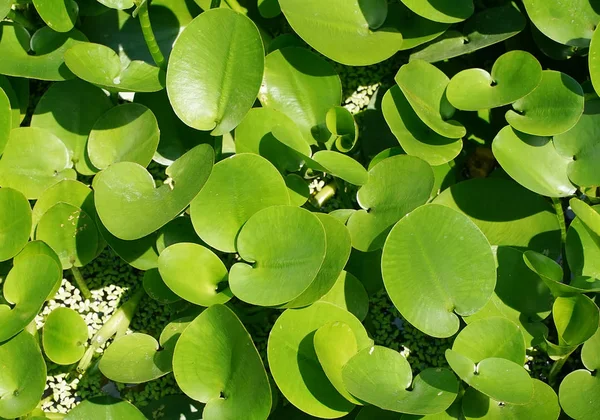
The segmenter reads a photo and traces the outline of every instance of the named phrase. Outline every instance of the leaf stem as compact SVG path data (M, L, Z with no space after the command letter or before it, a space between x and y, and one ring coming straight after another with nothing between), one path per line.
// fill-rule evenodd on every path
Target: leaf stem
M138 8L138 15L144 39L151 55L157 66L162 69L166 69L166 61L156 40L151 24L148 8L148 1L141 3Z
M8 18L14 22L19 24L31 31L36 31L36 26L23 14L18 11L14 10L10 10L7 15L7 19Z
M320 208L330 199L335 196L337 189L335 182L331 182L323 187L320 191L311 198L310 201L315 207Z
M563 271L564 275L563 280L566 284L570 283L570 278L571 276L567 261L566 254L566 234L567 236L565 218L562 202L559 198L553 197L552 201L557 217L559 224L561 240L561 255Z
M83 297L86 299L91 299L92 295L83 276L77 267L73 266L72 266L70 270L77 285L81 292Z
M548 376L548 382L550 386L554 386L556 383L557 376L560 372L562 368L572 353L573 352L570 352L563 357L555 361L552 366Z

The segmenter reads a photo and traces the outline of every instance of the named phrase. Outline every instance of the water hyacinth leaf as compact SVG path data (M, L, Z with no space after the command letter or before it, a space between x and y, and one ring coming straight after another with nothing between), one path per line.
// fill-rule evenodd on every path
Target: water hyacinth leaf
M263 107L280 111L294 121L308 144L315 144L319 142L324 142L330 139L331 134L326 125L326 117L329 110L341 103L341 81L333 66L321 57L305 48L293 47L289 47L272 52L266 57L264 77L258 97Z
M410 60L422 60L432 63L442 61L473 52L513 37L525 28L527 20L515 7L507 6L494 7L483 10L474 15L465 22L462 32L448 30L440 37L420 48L411 54Z
M394 85L385 93L382 103L382 109L385 120L406 153L420 158L432 165L440 165L455 159L462 149L462 140L447 138L435 132L428 127L415 112L402 91L398 86Z
M588 61L591 81L595 91L598 92L600 91L600 31L594 30L590 45Z
M0 188L0 261L5 261L14 257L26 246L31 229L32 221L32 212L28 201L23 194L16 190L9 188Z
M86 323L79 313L72 309L63 307L58 307L51 312L46 319L43 329L42 340L44 351L47 357L53 362L60 365L69 365L78 362L85 352L85 348L88 338L88 328Z
M286 184L291 205L301 207L307 202L310 197L310 189L308 184L306 180L297 174L292 173L285 176L284 180Z
M357 341L353 331L348 325L342 322L331 322L324 325L317 330L313 337L313 345L319 362L328 379L338 392L350 402L357 405L362 405L362 403L351 395L346 389L342 377L342 370L344 366L358 351Z
M594 186L600 184L600 172L596 163L600 155L600 141L598 141L600 121L600 100L595 100L585 101L585 108L583 114L575 126L566 132L554 137L553 141L556 149L560 154L566 157L572 158L567 170L569 178L574 184L581 186Z
M370 347L373 343L360 321L348 312L328 302L316 302L310 306L302 309L287 309L277 320L271 331L268 343L268 360L272 375L278 387L286 398L295 406L309 415L325 418L334 418L342 416L350 412L355 406L340 394L329 380L319 362L314 346L314 335L318 329L331 322L339 322L348 325L355 335L358 350Z
M397 223L390 233L384 247L382 259L382 273L386 289L393 303L407 321L420 330L434 337L450 337L458 331L460 322L457 315L465 316L472 315L485 305L493 293L496 282L496 266L490 244L484 235L468 217L448 207L431 204L416 209Z
M297 297L283 306L287 308L295 308L309 305L321 298L333 288L343 273L342 270L349 258L351 250L351 240L349 232L342 222L336 220L333 216L321 213L313 213L317 216L324 228L326 237L326 248L325 257L319 271L307 289L306 289Z
M72 167L67 147L53 133L38 128L28 127L26 128L16 128L12 130L0 163L0 186L13 188L19 190L29 199L37 199L45 189L65 179L75 179L76 174Z
M348 156L338 152L325 150L322 150L315 153L312 158L315 162L324 167L325 171L351 184L360 186L366 184L368 177L367 171L360 163Z
M498 107L512 103L524 97L536 89L542 80L542 67L536 58L528 52L516 50L507 52L499 57L493 65L491 74L482 69L470 69L461 71L451 79L446 92L449 102L459 110L473 111Z
M167 247L160 255L158 261L158 269L165 284L178 296L197 305L206 306L225 303L231 299L232 295L228 287L222 287L228 281L228 272L222 261L209 249L197 244L187 243L179 243Z
M91 175L95 173L86 154L86 141L95 123L111 106L110 99L102 90L95 86L78 79L53 84L43 95L35 109L31 122L31 126L47 130L60 139L68 149L76 170L83 175Z
M5 278L3 289L4 298L9 304L0 304L0 342L7 340L23 330L35 317L50 294L55 288L56 284L62 280L62 269L53 258L42 254L33 254L19 260L13 267Z
M488 420L498 420L502 419L517 420L527 418L542 418L550 420L557 420L561 412L557 395L551 387L538 379L534 379L534 396L530 402L523 405L506 403L494 400L473 388L468 388L465 393L462 400L462 411L467 420L481 419Z
M73 409L65 416L65 420L85 420L93 418L99 420L108 420L120 418L131 420L147 420L145 416L132 404L127 401L108 396L101 396L88 399L83 401Z
M157 120L151 110L142 105L134 103L128 103L113 108L104 113L95 123L89 135L87 149L90 161L95 167L101 170L114 163L121 162L133 162L145 167L151 162L159 144L160 132Z
M600 21L600 14L594 1L584 0L576 0L565 3L558 0L523 0L527 14L534 24L544 35L559 43L584 48L588 46L597 25Z
M3 396L0 400L0 416L7 418L16 418L25 415L34 409L40 401L44 391L47 372L45 362L35 339L27 332L23 332L11 339L0 344L0 359L4 365L0 377L0 386L3 391Z
M285 183L282 177L275 167L264 158L255 154L244 153L235 155L217 163L205 185L191 203L190 212L194 228L202 240L214 248L224 252L236 252L235 240L243 225L257 212L271 206L289 204L289 197Z
M584 420L592 420L596 418L600 407L599 401L600 393L600 380L597 375L593 375L588 371L584 369L580 369L572 372L567 375L560 384L559 393L559 398L561 406L566 414L573 418Z
M588 228L578 216L571 223L567 231L566 250L567 260L572 273L579 276L589 276L593 278L600 278L600 237ZM600 206L594 206L593 210L597 212L600 211Z
M318 218L305 209L289 206L272 206L255 213L241 229L236 241L236 247L239 255L245 262L236 263L231 267L229 281L231 290L236 297L245 302L262 306L272 306L284 304L300 296L314 280L322 265L326 254L326 235L323 225Z
M3 89L0 86L0 156L4 150L6 143L8 142L13 123L12 124L13 114L9 98Z
M162 304L170 304L181 300L181 298L172 291L163 281L157 268L156 268L145 271L143 278L143 287L147 294L153 299Z
M599 317L599 310L595 303L585 295L581 294L567 297L557 297L554 303L552 314L559 338L565 345L575 346L583 343L595 334L598 329Z
M113 251L122 259L133 267L139 270L149 270L157 267L159 254L156 247L157 239L157 232L153 232L146 236L135 240L122 240L110 233L102 223L98 217L96 223L102 237L108 244Z
M525 134L517 131L512 126L505 126L494 139L492 145L493 154L505 171L517 182L535 193L550 197L564 197L572 195L577 190L568 177L568 168L572 160L559 154L556 149L551 138Z
M165 86L165 74L164 70L139 60L132 61L124 65L115 51L108 47L101 44L87 42L76 45L68 49L64 54L65 63L70 71L81 79L112 92L153 92L162 90Z
M421 205L426 203L433 188L434 176L431 167L421 159L411 156L399 155L384 160L369 171L369 177L367 183L357 192L357 200L363 209L352 214L348 220L347 226L352 238L352 246L359 251L370 252L382 248L388 234L393 225L405 215Z
M210 131L212 135L223 135L237 126L252 106L260 89L264 68L264 50L258 29L251 20L241 14L228 9L214 9L201 14L188 25L175 42L169 63L167 75L167 89L170 101L176 114L188 125L199 130ZM211 66L197 66L198 62L211 63ZM223 32L223 26L231 29Z
M486 236L491 245L513 247L524 251L528 249L546 253L553 258L558 256L561 251L560 230L557 217L550 204L545 199L523 187L511 180L495 177L481 179L473 179L456 184L443 191L433 203L448 206L465 214L479 227Z
M37 12L46 24L53 30L59 32L67 32L73 29L75 22L76 24L78 13L78 4L73 0L64 0L60 1L46 0L34 0L33 3Z
M527 134L538 136L552 136L564 133L576 125L584 111L584 94L580 84L575 79L559 71L543 70L541 83L529 94L513 103L514 110L506 112L506 120L514 129Z
M70 204L60 202L46 211L37 224L35 238L48 244L58 255L65 270L74 266L81 267L87 264L96 257L98 246L98 232L95 222L85 211Z
M264 419L269 415L272 402L269 381L259 354L253 344L250 336L240 321L232 311L223 305L213 305L200 314L182 333L176 345L173 360L173 369L177 383L186 394L196 400L206 403L202 417L207 420L226 418ZM189 369L190 364L194 364L198 369Z
M208 145L199 145L187 152L166 169L167 176L171 178L171 182L156 188L152 176L140 165L130 162L120 162L112 165L95 176L92 186L95 192L95 202L98 215L106 229L119 239L128 240L139 239L150 234L167 223L184 210L203 187L211 172L214 159L214 150Z
M415 0L402 0L402 2L414 12L425 18L435 22L448 23L455 23L463 21L471 16L474 11L474 7L473 0L459 0L449 4L443 1L438 0L424 1L426 2Z
M367 314L369 305L369 297L362 283L353 275L343 270L334 285L320 300L332 303L350 312L363 322Z
M346 65L370 65L386 60L397 52L402 47L402 35L397 28L393 13L388 13L387 18L376 31L369 25L369 21L361 9L361 3L369 3L356 0L349 1L337 0L325 4L318 0L301 1L297 0L280 0L280 8L294 31L306 42L320 53L333 60Z
M342 371L343 381L348 391L360 400L384 409L404 413L425 415L439 413L445 411L454 401L458 394L458 381L455 375L448 369L430 368L423 371L413 379L410 365L404 356L394 350L380 346L374 346L360 351L347 362Z
M415 60L407 64L403 65L395 76L395 80L415 112L426 125L441 136L452 138L463 138L466 133L465 127L457 121L450 120L454 114L455 109L448 101L445 92L450 80L442 71L425 61Z
M82 33L75 29L67 33L55 32L48 27L41 28L31 37L27 30L18 23L0 22L0 56L5 58L0 64L0 74L21 77L33 78L42 80L59 81L71 79L75 77L65 64L64 56L66 51L75 46L86 44L87 39ZM35 39L44 39L44 44L36 44ZM29 53L34 51L35 55Z

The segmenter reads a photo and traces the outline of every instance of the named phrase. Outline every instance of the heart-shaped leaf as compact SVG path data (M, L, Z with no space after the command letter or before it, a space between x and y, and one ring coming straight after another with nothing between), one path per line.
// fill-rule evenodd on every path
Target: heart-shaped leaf
M129 91L138 92L153 92L162 90L165 86L165 71L159 68L142 61L132 61L124 65L115 51L105 45L94 43L81 43L70 48L64 52L64 60L70 71L78 77L97 86L113 92Z
M598 329L598 324L600 320L599 311L595 303L585 295L580 294L568 297L557 297L554 303L552 312L560 342L570 346L575 346L583 343L595 334Z
M447 207L433 204L420 207L399 221L391 231L385 244L382 259L382 272L387 292L400 312L412 325L429 335L436 337L450 337L458 331L460 322L457 315L466 316L473 314L483 307L492 295L496 282L496 272L494 258L491 247L485 236L469 218L458 212Z
M435 414L445 411L454 401L458 394L458 381L456 377L449 369L431 368L423 371L413 379L410 365L404 356L393 350L379 345L361 350L347 362L342 371L343 382L349 392L359 399L386 410L412 414Z
M330 322L339 322L348 325L351 329L355 336L358 350L369 347L373 345L360 321L348 312L332 304L325 302L317 302L306 308L286 310L277 320L271 331L268 343L268 360L272 375L278 387L286 398L293 404L309 415L325 418L333 418L342 416L349 413L355 406L341 395L332 384L321 366L314 345L314 337L317 330Z
M455 23L460 22L470 17L474 11L474 7L473 0L460 0L449 3L439 0L417 1L419 0L402 0L403 3L416 13L425 18L433 21L445 23Z
M329 109L340 104L341 100L341 81L332 65L316 54L304 48L294 47L289 47L272 52L266 57L264 78L258 97L263 107L274 109L283 113L295 122L307 143L312 144L329 140L332 133L326 128L326 117Z
M575 79L559 71L543 70L540 84L528 95L518 100L511 106L515 109L506 113L506 120L515 130L532 135L541 136L551 136L563 133L575 126L584 111L584 95L581 86Z
M326 238L323 226L319 219L307 210L290 206L272 206L255 213L241 229L236 241L237 250L241 258L249 263L237 263L231 267L229 279L231 290L235 296L244 301L255 305L266 306L282 305L296 298L310 286L323 264L326 251Z
M93 181L96 208L103 225L114 235L121 239L128 240L139 239L150 234L167 223L184 210L203 187L211 172L214 159L214 150L208 145L198 145L186 153L167 168L166 173L172 181L156 188L152 176L140 165L130 162L120 162L112 165L98 174Z
M40 99L31 120L31 126L47 130L60 139L68 149L76 169L80 174L91 175L95 172L86 155L86 142L94 124L111 106L110 100L102 90L78 79L53 84Z
M589 229L578 216L571 223L567 231L566 250L568 263L572 273L578 276L589 276L593 278L600 278L600 237ZM597 212L600 211L600 206L594 206L593 210Z
M376 30L369 25L369 17L364 14L364 4L370 3L357 0L333 0L325 4L319 0L280 0L280 7L291 27L306 42L322 54L331 59L346 65L370 65L386 60L398 51L402 45L402 35L395 24L394 13L388 13L388 19ZM379 18L376 23L381 23ZM307 15L312 17L307 19Z
M23 194L16 190L9 188L0 188L0 261L5 261L11 259L20 252L27 243L32 223L32 212L28 201Z
M48 26L55 31L60 32L67 32L71 30L76 22L78 13L78 4L73 0L51 1L53 0L34 0L33 3L37 12Z
M535 57L526 51L515 50L507 52L498 58L492 68L491 74L482 69L473 69L463 70L453 77L448 85L446 94L450 103L459 110L473 111L498 107L512 103L524 97L536 89L542 80L542 67Z
M363 209L352 214L348 220L347 226L352 238L352 246L356 249L364 252L375 251L382 247L389 232L393 225L404 216L427 201L433 188L434 179L433 172L428 164L419 158L408 156L395 156L384 160L369 171L369 177L367 183L357 192L357 200Z
M446 97L446 89L450 79L439 69L425 61L415 60L402 66L396 75L395 80L415 112L425 124L439 135L450 138L463 138L466 133L465 127L457 121L450 120L454 114L455 110Z
M85 352L85 348L88 338L88 327L81 315L72 309L62 307L58 307L51 312L46 319L43 329L42 340L44 351L47 357L53 362L60 365L69 365L78 362Z
M250 336L240 321L231 310L222 305L213 305L200 314L182 333L176 345L173 360L173 369L177 383L190 398L206 403L202 417L207 420L229 418L265 419L269 414L272 402L269 381L259 354L253 344ZM189 369L190 364L196 365L197 369Z
M192 21L180 35L174 45L168 67L167 90L173 109L180 119L190 126L199 130L212 131L211 135L223 135L237 126L251 107L257 96L261 83L264 67L264 50L258 29L251 20L241 14L228 9L214 9L203 13ZM197 66L198 62L211 63L211 66ZM224 26L231 29L223 32Z
M324 168L326 172L330 173L334 176L344 180L349 183L360 186L365 184L368 179L368 175L367 171L360 163L348 156L338 152L325 150L323 150L314 154L312 159Z
M46 379L46 366L42 355L35 339L27 332L23 332L9 340L0 344L0 360L2 360L2 372L0 376L0 386L3 395L0 401L0 416L7 418L15 418L26 415L36 407L40 400L44 391Z
M350 312L363 322L368 312L369 304L369 297L362 283L353 275L345 271L342 271L333 287L319 300L329 302Z
M72 164L69 157L69 152L65 145L55 136L50 132L37 128L16 128L11 131L10 137L0 161L0 186L13 188L19 190L29 199L37 199L45 189L65 179L75 179L76 175L75 171L71 169Z
M573 194L576 189L569 179L567 173L572 159L560 155L555 148L552 139L548 137L542 137L525 134L517 131L512 126L505 126L494 139L492 145L494 156L506 172L516 181L533 192L550 197L565 197Z
M91 398L81 402L65 416L65 420L86 420L91 419L104 420L108 420L120 418L131 420L147 420L145 416L132 404L126 401L109 396L100 396Z
M157 120L151 110L141 104L127 103L110 109L97 120L90 133L87 146L90 162L97 168L101 170L114 163L121 162L133 162L145 167L151 162L159 144L160 132Z
M163 281L157 268L153 268L145 272L143 278L143 287L147 294L153 299L162 304L170 304L181 300L181 298L172 291Z
M212 247L224 252L236 252L235 244L236 238L242 227L256 212L271 206L289 204L289 197L284 180L276 168L265 159L255 154L244 153L235 155L216 164L206 184L192 202L190 208L191 217L194 227L200 238Z

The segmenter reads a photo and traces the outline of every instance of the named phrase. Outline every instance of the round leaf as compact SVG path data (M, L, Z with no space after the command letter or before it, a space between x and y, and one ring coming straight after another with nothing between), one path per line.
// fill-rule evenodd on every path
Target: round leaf
M352 274L342 271L334 285L320 300L332 303L350 312L363 322L367 314L369 305L369 297L362 283Z
M575 346L583 343L595 334L598 329L598 324L600 320L599 311L595 303L591 299L584 295L577 295L568 297L557 297L554 303L552 312L560 342L570 346Z
M70 308L58 307L51 312L46 319L43 329L43 346L45 354L51 361L60 365L69 365L75 363L80 360L84 353L86 344L88 339L88 328L86 323L79 313Z
M145 416L133 405L127 401L118 399L110 396L99 396L83 401L73 409L65 416L65 420L87 420L91 419L100 420L109 420L119 418L131 420L147 420Z
M73 0L54 1L50 0L34 0L33 2L36 10L40 16L49 27L55 31L60 32L67 32L71 30L76 22L78 13L78 4Z
M32 212L28 201L23 194L16 190L9 188L0 188L0 261L5 261L11 259L21 251L28 241L32 223Z
M474 11L474 7L473 0L460 0L449 3L442 0L433 0L424 2L417 0L402 0L403 3L416 13L423 17L433 21L447 23L455 23L463 21L472 15Z

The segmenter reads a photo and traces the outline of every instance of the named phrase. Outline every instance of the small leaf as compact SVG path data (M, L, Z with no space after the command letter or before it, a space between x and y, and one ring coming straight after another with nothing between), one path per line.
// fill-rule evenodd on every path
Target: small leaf
M46 319L43 329L43 346L45 354L51 361L60 365L69 365L78 362L85 352L85 348L88 338L88 327L81 315L72 309L62 307L58 307L51 312Z

